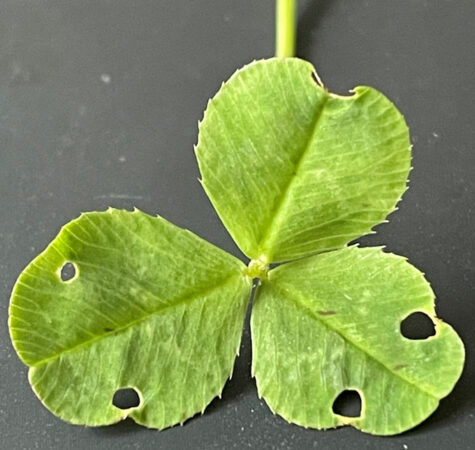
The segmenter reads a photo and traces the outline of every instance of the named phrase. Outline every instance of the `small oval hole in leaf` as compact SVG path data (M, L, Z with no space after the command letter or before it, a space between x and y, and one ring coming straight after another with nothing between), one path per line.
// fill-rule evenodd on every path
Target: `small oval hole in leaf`
M360 394L355 390L345 390L341 392L335 400L332 407L333 412L341 416L350 417L360 417L361 413L362 403Z
M140 405L140 398L138 392L133 388L124 388L117 390L114 394L112 402L114 406L120 409L128 409L136 407Z
M67 282L72 280L75 276L77 272L75 264L71 262L66 262L62 267L60 273L61 279L63 282Z
M435 335L435 326L431 318L426 314L422 312L414 312L404 319L401 323L400 327L402 335L408 339L415 340L422 340Z

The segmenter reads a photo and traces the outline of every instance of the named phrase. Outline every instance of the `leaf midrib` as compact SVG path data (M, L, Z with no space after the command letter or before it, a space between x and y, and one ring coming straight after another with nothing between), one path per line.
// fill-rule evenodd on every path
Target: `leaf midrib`
M305 144L302 152L295 166L294 173L289 179L281 194L277 204L275 205L269 218L266 222L263 232L257 247L258 249L258 256L265 254L269 261L272 262L273 255L272 250L273 240L271 240L272 236L272 229L278 219L285 204L295 181L299 176L300 171L307 154L309 153L312 143L318 130L325 107L330 96L327 92L323 90L324 93L323 100L321 100L320 108L315 115L313 127ZM266 255L265 251L270 252Z
M112 332L103 333L73 346L62 350L55 354L42 359L37 362L28 365L32 368L37 368L50 362L62 357L66 354L73 353L85 347L92 345L96 342L115 336L127 330L132 327L142 323L167 310L187 304L205 297L215 291L225 287L237 278L243 278L244 276L239 273L235 273L226 278L221 282L203 291L187 296L185 296L177 300L172 304L163 305L155 310L116 329Z
M368 357L393 375L402 380L406 383L415 387L425 394L437 400L441 400L436 395L428 391L417 384L413 381L403 376L402 373L395 371L359 345L351 340L345 335L337 329L331 326L327 321L323 320L310 309L303 300L288 295L288 291L279 286L278 282L269 283L273 289L277 290L284 298L317 322L320 323L329 330L337 334L348 343L363 353ZM285 283L279 283L294 292L297 292L300 296L304 297L302 293L296 289L294 285L288 285Z

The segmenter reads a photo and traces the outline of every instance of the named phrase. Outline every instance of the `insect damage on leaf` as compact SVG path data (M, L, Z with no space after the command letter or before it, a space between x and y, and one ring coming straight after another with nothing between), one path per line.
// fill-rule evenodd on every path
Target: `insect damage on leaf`
M289 421L308 427L327 428L349 423L367 432L382 435L399 433L417 424L433 412L442 397L447 395L460 375L464 358L463 344L453 329L435 316L433 292L421 273L402 258L384 252L379 248L366 248L348 247L279 266L270 272L258 293L252 313L253 369L260 395L264 397L271 408ZM400 328L401 321L415 309L422 310L435 322L436 334L424 340L410 340L404 337ZM362 414L351 418L338 416L332 408L337 396L345 390L356 390L362 398Z
M210 102L201 123L196 153L204 187L217 212L236 243L251 260L248 266L185 230L145 213L113 210L87 213L65 226L49 246L21 274L12 293L9 322L12 341L22 361L30 367L29 380L37 396L54 414L74 424L105 425L129 417L148 427L160 429L180 423L204 409L220 393L232 370L254 277L260 280L251 315L253 355L252 365L259 393L273 410L292 423L319 429L349 424L369 433L385 435L405 431L428 417L456 383L463 368L464 347L454 330L434 315L434 295L423 275L405 260L375 248L346 247L349 242L369 232L392 212L405 190L410 164L410 142L406 122L393 104L381 93L369 87L357 87L349 98L330 94L313 80L314 68L306 61L292 58L257 61L235 73ZM406 334L406 321L414 312L423 312L434 325L434 335ZM344 398L351 398L356 408L344 408ZM123 404L117 396L125 392L132 397Z
M182 422L205 408L215 396L220 395L226 380L230 376L241 339L241 331L252 285L248 277L243 276L245 265L223 251L160 218L149 216L137 210L133 213L111 209L107 212L87 213L65 226L45 251L34 260L20 276L14 288L10 309L10 329L14 345L21 359L30 366L29 379L37 395L51 411L69 422L94 426L110 424L129 416L143 425L160 429ZM116 392L125 388L133 389L141 400L129 408L118 408L113 402ZM76 266L76 277L65 282L57 273L67 260Z
M345 97L332 95L313 81L314 68L310 63L295 58L281 60L275 59L256 62L235 73L210 102L200 125L199 141L196 150L204 188L223 222L242 251L251 259L265 259L271 263L286 261L337 248L371 231L372 227L384 221L404 193L410 165L410 143L408 129L402 115L384 95L370 87L356 87L352 96Z

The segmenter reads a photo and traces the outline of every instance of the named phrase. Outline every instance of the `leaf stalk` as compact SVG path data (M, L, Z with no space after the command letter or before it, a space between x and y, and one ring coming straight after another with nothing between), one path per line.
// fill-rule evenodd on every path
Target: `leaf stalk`
M276 0L276 48L275 55L279 58L293 57L295 55L296 41L297 11L297 0Z

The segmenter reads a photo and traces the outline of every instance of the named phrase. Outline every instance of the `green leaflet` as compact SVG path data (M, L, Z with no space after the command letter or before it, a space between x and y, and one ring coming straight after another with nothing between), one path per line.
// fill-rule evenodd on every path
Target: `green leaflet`
M250 280L242 275L245 266L239 261L189 232L178 228L161 218L155 218L138 211L129 212L110 209L106 212L84 214L64 227L48 248L28 266L17 281L12 297L10 312L10 330L15 347L22 360L30 366L29 379L39 398L54 413L69 422L96 426L114 423L127 416L148 427L163 428L182 422L205 408L213 398L221 393L226 380L230 376L240 341L243 321L251 288ZM141 396L141 406L128 411L116 408L112 403L114 392L122 387L134 387ZM73 262L77 268L76 278L63 283L59 273L64 263Z
M202 123L196 152L202 176L203 186L226 227L243 252L250 258L270 262L287 261L314 253L341 247L356 238L368 233L392 211L406 188L406 181L410 166L410 146L408 130L403 117L388 99L372 88L358 87L352 97L342 97L329 93L313 80L314 67L309 63L295 58L273 59L252 63L233 75L209 103Z
M252 313L253 369L260 395L265 398L271 409L289 421L308 427L327 428L349 423L369 433L386 435L399 433L416 425L429 416L436 408L440 399L450 392L461 374L464 358L463 344L453 329L435 316L433 292L421 273L399 256L384 253L378 248L362 249L351 247L281 266L270 272L268 282L263 283L259 290ZM400 322L414 311L421 311L430 316L436 325L436 335L425 340L408 340L400 333ZM340 417L332 412L332 405L336 397L345 389L354 389L359 391L363 401L361 418Z
M380 93L367 87L356 88L353 97L331 95L312 79L313 66L296 58L256 62L235 73L210 103L201 126L197 155L205 189L229 232L251 261L248 268L232 256L160 218L141 213L112 210L84 214L64 227L54 241L21 274L12 293L9 324L12 340L21 359L30 367L29 380L42 402L57 416L75 424L102 425L113 423L128 416L149 427L160 429L180 423L202 410L221 391L232 370L252 285L252 277L262 280L252 313L253 369L260 392L272 409L291 422L320 429L348 424L374 434L394 434L413 427L429 415L453 387L463 368L464 347L452 328L435 317L433 293L421 273L401 258L375 249L341 248L385 219L404 192L411 158L408 131L400 112ZM421 342L408 340L400 334L400 322L413 311L424 311L436 322L437 335ZM331 411L336 396L345 389L358 389L364 401L360 418L341 417ZM127 410L117 409L111 402L116 390L132 386L141 396L140 406ZM66 262L75 263L76 277L66 282L59 273ZM268 272L268 263L298 259Z

